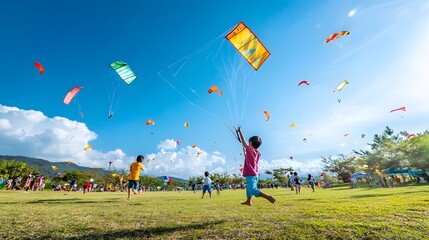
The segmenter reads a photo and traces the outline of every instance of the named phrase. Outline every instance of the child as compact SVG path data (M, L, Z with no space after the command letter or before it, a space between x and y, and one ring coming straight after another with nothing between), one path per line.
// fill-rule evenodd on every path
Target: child
M237 130L241 140L242 145L245 150L245 159L243 169L243 175L246 179L246 190L247 200L240 204L251 206L252 204L251 200L253 196L258 197L260 196L266 199L272 203L276 201L271 195L268 195L257 189L258 177L258 162L261 155L258 149L262 143L262 139L258 136L254 136L249 139L249 144L246 143L242 132L239 126Z
M209 177L209 172L207 171L206 170L203 184L203 191L202 198L204 198L205 192L208 191L209 193L210 199L211 197L211 191L212 193L211 186L211 179Z
M89 192L90 188L90 186L91 186L89 182L87 182L89 181L85 182L84 187L84 191L83 192L84 194Z
M315 192L315 184L314 179L311 174L308 174L308 176L307 180L311 187L313 192Z
M143 159L144 161L144 157L142 155L138 155L135 162L130 165L130 173L128 179L128 200L132 199L131 198L131 189L133 189L134 194L137 194L138 193L139 185L139 180L140 170L144 171L144 167L142 164Z
M296 193L296 194L300 194L301 186L301 182L300 178L297 173L298 172L294 172L294 182Z
M219 180L216 180L216 185L217 195L220 195L220 185Z

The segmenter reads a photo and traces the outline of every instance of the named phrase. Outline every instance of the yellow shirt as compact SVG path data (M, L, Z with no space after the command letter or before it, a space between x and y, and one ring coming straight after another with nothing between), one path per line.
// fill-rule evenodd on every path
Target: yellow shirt
M140 170L144 170L144 166L139 162L133 162L130 166L130 172L128 180L139 180Z

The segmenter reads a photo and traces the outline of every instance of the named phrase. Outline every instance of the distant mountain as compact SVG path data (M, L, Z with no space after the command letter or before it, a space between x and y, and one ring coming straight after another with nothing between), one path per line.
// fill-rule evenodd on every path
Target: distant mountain
M188 184L188 180L180 178L168 176L167 177L174 179L172 180L175 181L181 182L185 184ZM157 177L156 178L162 181L164 181L164 180L166 176L159 176Z
M37 168L42 175L54 177L59 173L63 174L67 171L74 171L74 170L95 172L93 174L104 174L109 172L105 170L100 168L91 168L79 166L73 163L69 165L65 162L52 162L42 159L28 157L22 156L4 156L0 155L0 161L5 160L12 160L20 162L25 162L29 168L30 167ZM57 166L58 170L55 171L51 166Z

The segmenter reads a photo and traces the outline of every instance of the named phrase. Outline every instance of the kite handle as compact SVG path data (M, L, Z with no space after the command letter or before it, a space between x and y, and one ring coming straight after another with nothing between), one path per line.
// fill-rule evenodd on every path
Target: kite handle
M226 127L228 128L235 138L237 138L237 139L241 144L241 142L238 132L237 128L234 127L235 131L236 130L235 134L234 132L229 126L226 122L224 122Z

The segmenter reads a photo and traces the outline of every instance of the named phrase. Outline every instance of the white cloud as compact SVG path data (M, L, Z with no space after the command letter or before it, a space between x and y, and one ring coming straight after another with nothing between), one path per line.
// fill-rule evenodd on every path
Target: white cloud
M177 145L177 142L175 140L171 139L166 139L166 140L159 142L161 143L157 145L158 149L170 150L175 149L176 149Z

